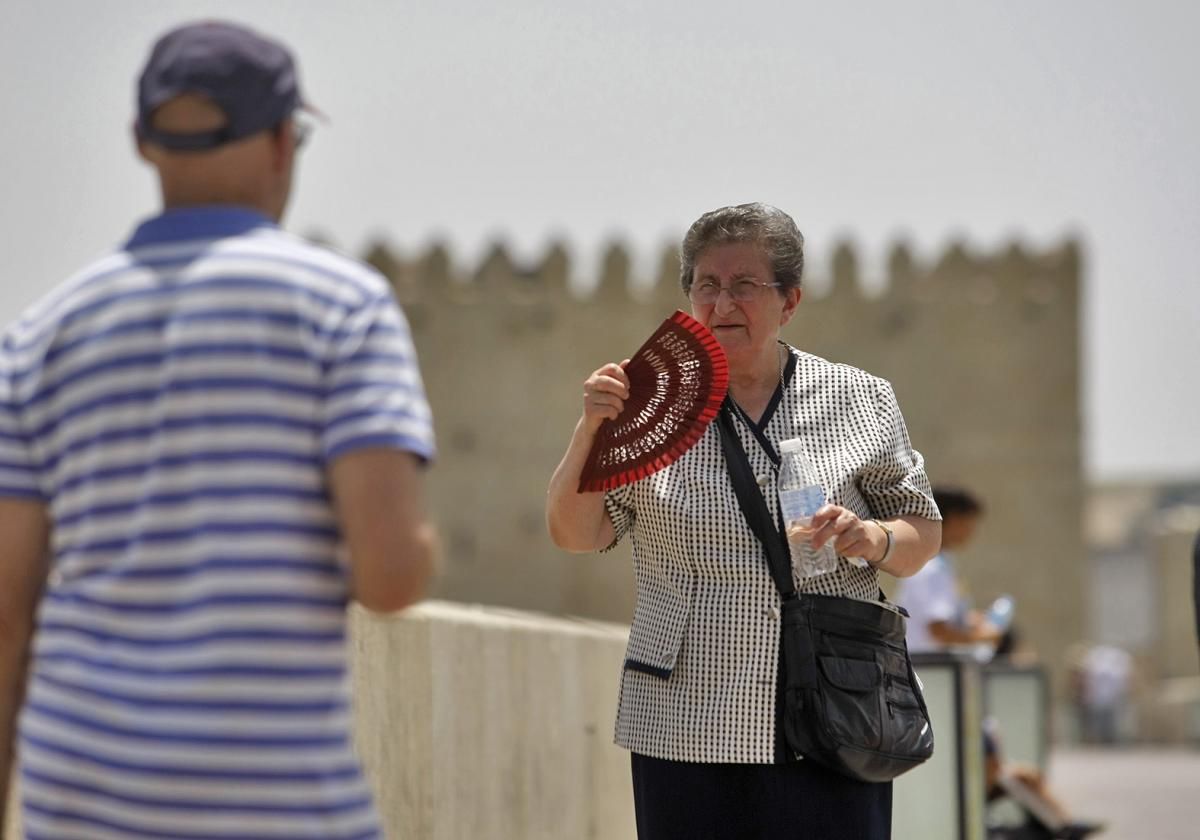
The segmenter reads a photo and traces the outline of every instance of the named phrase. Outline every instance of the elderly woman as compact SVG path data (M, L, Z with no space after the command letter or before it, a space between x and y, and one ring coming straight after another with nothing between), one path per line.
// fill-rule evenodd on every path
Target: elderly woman
M789 760L777 722L780 675L780 597L769 573L764 551L743 517L730 480L715 422L693 448L663 471L608 493L576 493L580 473L600 423L620 415L630 386L621 364L607 363L584 382L583 409L569 446L549 485L547 518L552 538L561 548L579 553L606 549L631 534L637 599L621 684L615 741L630 750L639 838L846 838L871 840L890 837L891 785L857 782L804 760ZM798 581L800 591L870 600L880 598L878 572L907 577L918 570L938 549L941 529L920 454L913 450L890 384L870 374L799 351L779 339L780 328L793 318L802 297L803 239L791 217L772 206L749 204L707 212L692 225L683 242L681 279L694 316L713 332L727 353L735 428L763 493L775 510L780 441L803 438L830 498L813 519L812 545L832 544L839 556L836 571Z

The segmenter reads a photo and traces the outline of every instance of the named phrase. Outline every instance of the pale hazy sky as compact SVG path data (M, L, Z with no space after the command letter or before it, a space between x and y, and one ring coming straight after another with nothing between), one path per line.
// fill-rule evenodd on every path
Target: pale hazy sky
M155 207L154 183L132 154L129 138L135 76L157 33L196 17L228 17L268 30L294 47L308 94L332 119L306 148L289 226L302 234L321 230L352 251L379 235L408 251L445 238L465 263L501 237L520 255L534 256L553 235L569 240L586 275L599 243L617 234L649 259L704 209L747 200L766 200L792 212L807 236L818 276L830 246L848 236L878 263L896 236L910 238L919 254L933 256L955 236L983 251L1019 237L1037 249L1076 235L1085 244L1084 389L1085 462L1094 477L1163 476L1200 478L1200 87L1199 10L1187 2L845 2L471 2L464 3L274 2L72 2L0 0L0 147L3 170L0 211L5 269L0 291L0 319L7 321L51 285L114 243Z

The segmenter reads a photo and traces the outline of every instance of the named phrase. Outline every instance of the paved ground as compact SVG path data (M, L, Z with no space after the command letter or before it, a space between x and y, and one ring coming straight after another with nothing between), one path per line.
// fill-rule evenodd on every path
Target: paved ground
M1049 771L1052 788L1072 811L1083 817L1104 820L1109 826L1107 831L1095 837L1099 840L1195 840L1200 837L1200 750L1129 750L1063 749L1052 753Z

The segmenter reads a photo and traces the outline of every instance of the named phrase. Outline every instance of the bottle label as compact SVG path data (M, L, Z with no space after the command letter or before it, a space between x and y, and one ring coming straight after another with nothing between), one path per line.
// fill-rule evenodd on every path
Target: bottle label
M811 518L825 503L824 489L819 485L811 485L806 487L780 491L779 495L781 508L785 525L795 522L806 524Z

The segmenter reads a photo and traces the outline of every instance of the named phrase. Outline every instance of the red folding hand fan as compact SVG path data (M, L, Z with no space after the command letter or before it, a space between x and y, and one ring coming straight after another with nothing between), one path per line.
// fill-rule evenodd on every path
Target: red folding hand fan
M619 417L602 422L581 474L579 493L609 490L643 478L669 465L698 441L722 404L728 387L729 372L726 357L718 341L704 325L682 311L675 312L638 350L624 369L630 381L630 394Z

